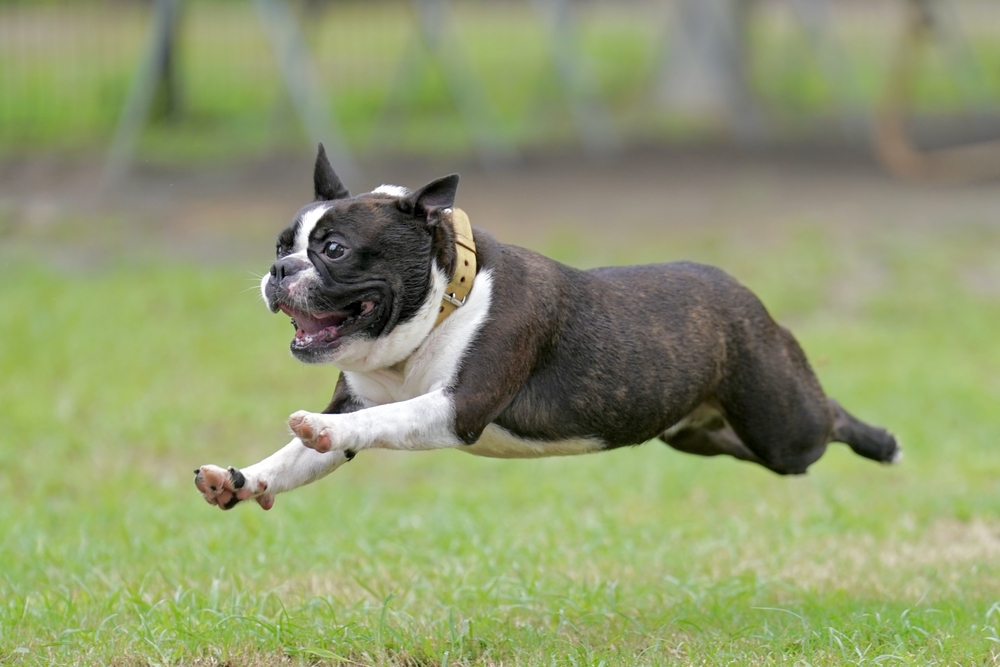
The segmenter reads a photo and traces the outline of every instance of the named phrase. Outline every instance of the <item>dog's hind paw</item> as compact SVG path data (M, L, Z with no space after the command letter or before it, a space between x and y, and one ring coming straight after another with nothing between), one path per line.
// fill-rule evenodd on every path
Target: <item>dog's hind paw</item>
M272 508L275 496L265 493L268 487L267 481L263 479L249 479L238 469L231 467L226 469L213 465L204 465L195 470L195 484L198 490L209 504L217 506L224 510L230 509L243 500L253 498L266 510Z

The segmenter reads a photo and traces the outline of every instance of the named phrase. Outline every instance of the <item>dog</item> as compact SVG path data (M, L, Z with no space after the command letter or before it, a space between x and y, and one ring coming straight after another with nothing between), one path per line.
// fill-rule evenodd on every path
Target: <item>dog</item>
M885 464L901 460L901 450L891 433L856 419L824 392L792 333L775 323L756 295L719 269L690 262L577 270L520 247L500 243L482 229L472 229L465 214L454 206L459 176L446 176L415 190L386 185L353 198L334 172L320 144L314 171L314 201L303 207L277 239L276 260L260 284L268 309L291 317L295 331L290 353L304 363L336 365L341 371L329 405L322 413L296 412L287 421L296 438L274 454L244 469L206 465L195 470L195 484L207 502L226 510L249 498L270 510L276 494L316 481L371 447L418 451L452 447L480 456L529 458L597 452L659 439L679 451L706 456L728 455L784 475L803 474L834 441L845 443L859 455Z

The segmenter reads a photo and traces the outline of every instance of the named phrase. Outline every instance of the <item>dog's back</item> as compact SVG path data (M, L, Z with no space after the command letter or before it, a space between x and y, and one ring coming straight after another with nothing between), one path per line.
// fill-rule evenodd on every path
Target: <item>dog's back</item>
M489 326L505 328L503 335L521 336L528 348L537 351L529 378L494 422L521 437L530 439L599 438L609 448L640 443L659 437L685 451L709 455L726 453L762 464L780 473L800 473L822 455L835 430L835 422L849 422L854 433L847 443L855 445L861 436L878 447L860 453L878 460L890 461L897 451L894 440L883 431L860 423L827 398L792 334L776 323L756 295L718 268L690 262L577 270L524 249L500 244L477 229L485 267L499 275L518 276L518 280L494 280L508 289L496 288ZM483 339L475 353L490 355L491 345ZM850 436L849 429L840 429L839 437Z

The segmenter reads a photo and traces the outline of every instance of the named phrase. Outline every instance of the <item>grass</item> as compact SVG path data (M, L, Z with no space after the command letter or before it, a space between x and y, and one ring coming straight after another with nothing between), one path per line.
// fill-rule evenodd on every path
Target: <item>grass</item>
M52 2L0 4L0 155L18 155L37 150L86 153L106 146L115 128L146 38L149 10L142 5ZM332 3L325 12L303 20L332 118L358 152L469 153L473 142L438 67L420 56L409 5L398 3ZM141 157L172 161L253 155L301 144L302 132L284 92L272 50L252 8L243 2L186 2L178 58L182 113L176 121L153 123L142 138ZM776 130L798 136L809 133L811 123L845 109L856 116L866 115L882 94L902 17L884 9L847 8L834 13L832 26L840 51L833 56L838 72L827 72L787 5L764 5L753 14L748 37L752 57L747 65L752 85ZM516 146L544 149L579 143L553 65L541 18L525 3L481 3L455 2L457 31L445 44L450 58L465 59L497 115L491 131ZM580 8L578 45L591 85L628 144L721 132L719 121L671 115L655 100L670 13L648 7L598 3ZM1000 87L999 17L989 6L972 4L961 11L973 61L949 62L938 48L929 50L916 82L916 109L927 114L995 110Z
M201 463L247 465L288 441L283 419L294 409L322 407L334 384L334 370L301 366L286 354L288 323L266 315L243 267L210 267L157 256L70 270L23 259L54 247L47 239L8 239L0 258L0 550L0 663L13 665L336 664L451 665L994 665L1000 663L1000 447L1000 345L1000 232L970 227L904 234L834 231L804 223L767 236L665 230L656 244L566 242L557 235L542 249L579 265L687 257L721 264L759 292L776 316L796 330L828 391L864 418L892 427L906 445L905 464L885 469L835 446L804 478L782 478L738 461L687 457L658 444L593 456L531 462L482 460L453 451L418 454L366 453L328 479L282 497L269 514L249 505L224 514L205 504L192 486L190 470ZM82 238L62 251L85 248Z

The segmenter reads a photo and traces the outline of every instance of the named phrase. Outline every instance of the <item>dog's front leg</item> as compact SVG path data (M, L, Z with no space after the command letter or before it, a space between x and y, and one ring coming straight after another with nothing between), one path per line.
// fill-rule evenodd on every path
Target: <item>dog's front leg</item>
M195 471L195 482L206 501L223 509L229 509L241 501L253 498L266 510L273 506L274 495L313 482L330 473L354 457L358 451L372 447L411 450L435 449L462 445L454 432L454 405L452 397L442 389L409 400L340 414L324 414L301 411L289 417L289 425L297 437L287 445L264 460L241 470L210 465L202 466Z
M321 414L302 411L294 413L289 419L289 426L305 446L320 452L331 454L341 452L349 459L362 449L382 448L412 451L455 447L464 443L455 435L455 412L454 401L450 393L442 388L408 400L368 408L345 414Z
M350 459L344 451L320 452L305 446L298 437L287 445L262 461L240 470L231 467L227 469L212 465L202 466L195 471L195 482L206 501L223 509L230 509L242 500L253 498L266 510L273 506L275 494L291 490L310 483L332 472Z

